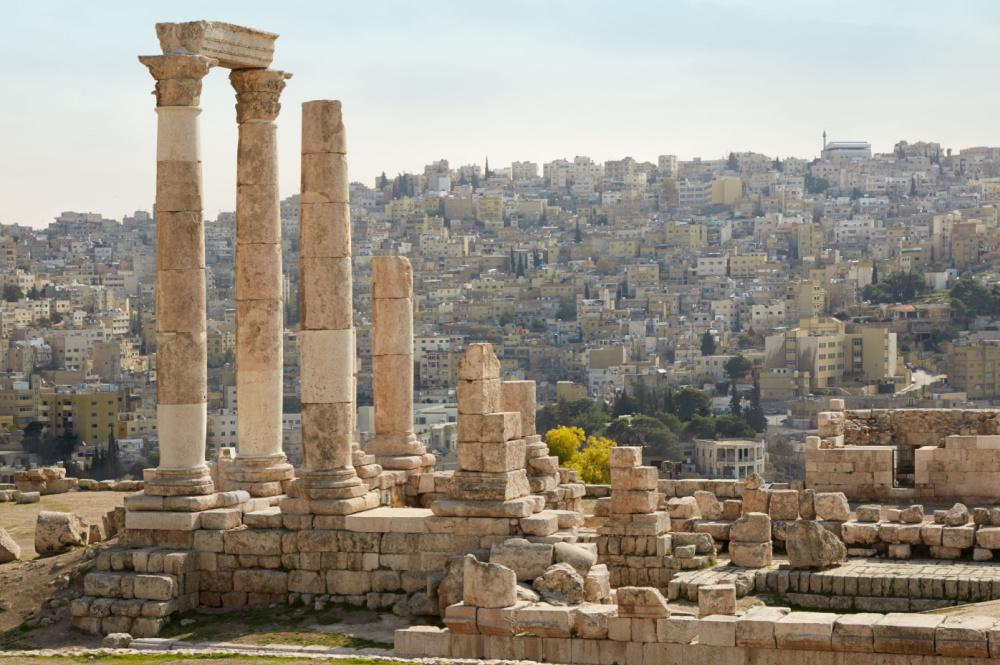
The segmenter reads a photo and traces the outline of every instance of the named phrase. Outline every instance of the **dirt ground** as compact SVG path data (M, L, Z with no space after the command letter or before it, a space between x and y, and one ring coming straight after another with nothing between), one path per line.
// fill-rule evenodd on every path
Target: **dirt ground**
M43 510L75 513L87 521L99 521L101 516L117 506L123 505L123 500L127 493L119 492L92 492L75 491L65 493L42 496L39 503L29 504L18 504L11 502L0 503L0 527L6 530L22 549L21 560L34 559L37 555L34 549L34 529L38 513ZM3 587L0 585L0 600L3 595ZM0 572L5 568L0 565Z

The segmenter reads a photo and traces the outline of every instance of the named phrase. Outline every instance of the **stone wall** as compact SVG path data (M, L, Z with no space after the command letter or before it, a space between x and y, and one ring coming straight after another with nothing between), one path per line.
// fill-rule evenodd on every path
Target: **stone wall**
M808 612L789 612L788 608L757 607L740 616L715 614L699 618L686 615L635 616L622 605L561 607L525 605L497 610L480 610L458 632L454 629L423 626L396 631L395 647L398 654L410 657L516 660L587 665L657 665L703 663L718 665L748 665L758 663L797 665L803 662L869 664L967 665L974 659L992 663L1000 659L1000 626L996 618L890 613L841 614Z

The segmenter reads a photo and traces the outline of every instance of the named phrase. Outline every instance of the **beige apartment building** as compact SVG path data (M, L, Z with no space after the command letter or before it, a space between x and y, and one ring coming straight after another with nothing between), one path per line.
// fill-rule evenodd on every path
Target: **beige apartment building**
M831 317L817 317L801 320L799 327L769 336L765 339L765 362L767 369L785 369L808 373L810 391L839 385L847 381L870 383L893 378L897 370L897 336L886 327L856 326L848 330L843 322Z
M976 342L952 346L946 356L945 362L950 383L954 388L965 391L969 399L986 399L1000 396L1000 340L980 340Z
M765 442L746 439L720 440L696 439L695 444L695 460L697 471L708 478L731 479L744 479L751 473L764 474L766 459L766 449Z

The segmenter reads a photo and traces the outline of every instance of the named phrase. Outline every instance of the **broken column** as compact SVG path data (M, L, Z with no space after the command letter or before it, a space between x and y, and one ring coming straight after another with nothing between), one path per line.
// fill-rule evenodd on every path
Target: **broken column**
M399 256L378 256L372 258L372 352L375 435L370 451L383 468L393 470L410 470L425 466L426 447L414 436L413 388L414 380L413 353L412 270L408 258Z
M156 81L158 126L157 131L156 215L157 237L156 325L157 333L157 418L160 456L158 468L145 471L145 494L162 496L211 494L214 488L205 459L207 416L207 354L205 256L199 128L201 80L217 61L201 55L181 54L139 57Z
M274 121L280 109L279 97L290 75L280 71L254 68L232 70L230 80L236 92L238 127L235 288L236 302L236 363L238 452L234 464L226 473L232 487L246 490L253 496L275 496L281 494L294 473L282 449L283 359L283 281L278 183L276 126Z
M526 462L529 484L532 493L541 494L556 489L559 484L559 476L558 457L549 455L548 447L541 436L536 433L536 386L534 381L518 380L514 381L503 381L501 391L501 408L505 411L519 412L521 416L521 427L522 435L525 440Z
M354 470L352 445L355 413L355 374L356 350L354 334L351 259L351 236L346 157L346 140L339 101L317 100L303 103L302 136L300 271L300 317L299 348L302 412L303 466L289 494L306 501L306 505L288 502L288 513L302 508L307 512L343 515L374 507L378 504L378 492L370 492Z
M501 411L501 386L499 361L488 343L470 344L459 362L457 371L458 433L458 468L449 487L449 498L432 503L432 511L439 516L524 518L544 508L542 497L531 496L525 468L525 442L521 435L521 413Z
M642 447L615 446L611 450L610 461L612 486L608 519L598 529L598 561L608 565L612 587L642 585L665 586L670 573L662 567L664 556L671 551L671 538L669 534L671 519L667 512L657 510L659 496L656 490L658 474L655 467L642 466ZM644 562L642 566L634 567L628 560Z

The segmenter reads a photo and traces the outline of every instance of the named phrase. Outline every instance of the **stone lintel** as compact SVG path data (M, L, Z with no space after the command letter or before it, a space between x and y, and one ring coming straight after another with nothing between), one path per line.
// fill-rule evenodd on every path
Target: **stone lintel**
M232 69L257 68L268 68L272 61L277 34L228 23L213 21L195 21L179 23L157 23L156 30L163 54L184 53L200 54L218 60L220 66Z

